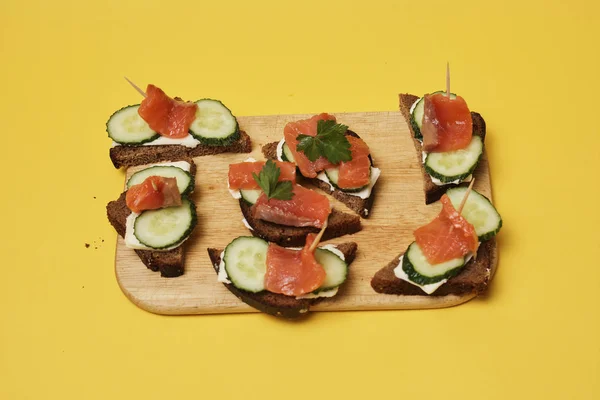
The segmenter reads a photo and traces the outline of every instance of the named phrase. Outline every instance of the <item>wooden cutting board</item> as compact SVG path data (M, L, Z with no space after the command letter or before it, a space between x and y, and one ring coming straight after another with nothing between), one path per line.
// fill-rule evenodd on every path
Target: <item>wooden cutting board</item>
M436 217L441 208L439 202L425 206L419 158L415 151L407 123L399 112L364 112L335 114L338 120L360 135L368 143L376 166L383 170L376 187L374 205L370 217L362 221L363 229L356 234L334 239L327 243L358 242L358 255L350 267L349 278L336 296L312 307L313 311L370 310L446 307L464 302L470 298L449 297L399 296L379 294L370 287L370 281L375 272L386 265L413 241L412 231ZM206 251L210 247L223 248L235 237L250 234L243 224L238 202L231 197L227 189L227 173L229 163L241 162L250 157L262 159L261 147L267 143L281 140L286 122L311 117L307 114L239 117L240 126L252 137L252 154L225 154L195 158L197 169L194 199L197 205L198 225L186 244L187 254L184 275L176 278L163 278L145 267L133 250L126 248L122 237L118 238L116 250L116 274L119 285L128 298L142 309L159 314L200 314L256 312L233 295L219 282ZM491 199L491 187L487 157L485 153L475 173L475 189ZM352 211L331 197L334 207L347 212ZM127 170L127 177L141 168L137 167Z

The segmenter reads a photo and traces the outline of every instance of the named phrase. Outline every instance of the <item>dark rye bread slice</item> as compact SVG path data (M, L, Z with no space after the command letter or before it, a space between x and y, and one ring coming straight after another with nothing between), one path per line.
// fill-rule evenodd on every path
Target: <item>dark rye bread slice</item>
M423 184L425 195L425 202L428 204L438 201L445 192L450 188L458 186L457 184L451 184L440 186L436 185L433 183L429 174L425 172L422 160L422 145L420 141L415 138L415 133L410 122L410 108L419 97L409 94L400 94L399 97L400 110L406 121L411 133L411 137L414 143L417 154L418 161L422 171L423 177ZM473 135L480 136L485 143L486 127L486 123L479 113L471 112L473 124Z
M240 131L240 138L228 146L210 146L201 144L194 148L189 148L179 145L134 146L115 146L110 149L110 157L113 164L116 168L170 161L176 161L191 157L219 154L227 152L234 153L249 153L251 150L251 141L246 132Z
M369 218L375 195L375 187L372 188L371 194L367 199L363 199L357 196L350 195L333 187L327 183L315 178L316 179L308 179L311 183L332 196L344 204L349 208L364 218ZM277 159L277 150L278 142L272 142L263 146L262 151L265 158ZM355 132L348 130L347 134L355 137L360 138ZM369 157L372 163L371 155Z
M255 293L248 292L237 288L231 284L223 283L237 298L252 307L260 311L277 317L281 317L290 319L300 317L304 315L308 312L310 307L328 298L302 299L297 299L293 297L266 291ZM357 244L353 242L347 242L336 246L344 255L346 263L349 265L354 261L357 249ZM221 263L220 255L223 251L223 249L208 248L208 253L214 269L218 273L220 261Z
M161 276L166 277L176 277L184 274L184 246L180 246L176 248L168 251L134 250L146 266L153 271L160 271ZM107 214L110 222L121 237L125 238L126 224L126 219L132 213L126 205L125 197L127 192L123 192L118 200L109 202L107 206Z
M281 225L266 221L254 218L252 214L252 205L241 199L239 199L240 207L245 219L252 228L251 233L255 236L282 246L304 246L306 236L310 233L318 233L321 229L310 227L294 227ZM326 240L350 234L355 233L361 230L361 222L359 217L333 209L328 220L328 226L323 235L322 240Z
M428 295L417 286L396 277L393 270L398 266L399 260L403 253L399 254L396 258L385 267L378 271L371 280L371 285L374 290L379 293L395 295L416 296L443 296L450 295L470 297L483 293L487 287L492 275L492 270L495 264L495 240L494 238L481 244L478 253L477 259L471 259L459 274L451 278L434 292Z
M159 270L162 277L176 277L180 276L184 273L185 253L184 251L185 243L174 249L166 251L138 250L134 250L146 266L151 270L155 272ZM125 190L117 200L109 202L106 207L108 219L119 235L124 239L126 231L126 219L131 214L131 210L127 207L125 198L127 193ZM190 163L190 173L193 179L195 178L196 168L194 161L188 158L179 161L186 161Z

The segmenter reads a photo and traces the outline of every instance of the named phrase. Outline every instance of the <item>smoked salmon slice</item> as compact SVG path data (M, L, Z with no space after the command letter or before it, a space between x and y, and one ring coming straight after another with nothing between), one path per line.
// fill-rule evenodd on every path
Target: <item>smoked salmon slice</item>
M301 227L312 227L321 228L331 213L331 206L327 197L314 191L305 188L296 184L293 187L293 196L291 200L268 199L263 192L252 207L252 215L256 218L282 225Z
M473 226L465 218L461 216L453 206L449 197L445 193L441 199L443 207L440 213L433 221L426 225L421 227L414 231L416 242L423 252L429 263L434 265L457 258L463 257L469 253L476 254L479 244L477 235Z
M258 161L254 162L244 162L229 165L229 171L228 176L229 188L234 190L245 189L259 189L260 187L253 177L253 172L257 175L260 173L266 162L264 161ZM291 181L294 185L296 182L296 166L294 163L288 162L275 161L276 166L280 169L279 182L284 181Z
M362 139L347 135L346 137L350 143L350 148L352 159L346 162L342 161L339 167L338 187L347 189L358 188L369 184L370 180L370 171L371 165L368 157L370 153L369 147Z
M319 288L324 282L326 275L324 268L315 260L314 251L310 251L310 247L314 241L317 235L312 233L307 235L306 243L302 250L293 250L284 248L272 243L269 244L266 260L265 289L274 293L278 293L290 296L300 296L311 292Z
M133 186L129 188L126 194L126 205L132 212L139 213L145 210L157 209L174 206L178 206L182 204L181 195L177 185L177 178L169 178L157 176L150 176L141 183Z
M436 94L425 95L424 100L424 113L421 130L423 137L423 150L427 152L444 152L457 150L466 148L472 140L472 118L468 107L465 101L462 97L458 96L454 100L441 93Z
M331 120L336 121L335 117L326 113L322 113L314 116L308 119L290 122L284 127L284 135L285 141L293 155L296 163L302 175L309 178L315 178L318 172L334 166L334 164L330 163L326 158L320 157L312 163L303 152L299 152L296 148L298 143L297 136L301 134L308 135L313 137L317 135L317 125L319 120Z
M198 108L197 104L173 99L168 96L159 88L149 83L146 90L146 97L142 102L138 110L138 114L147 122L151 129L159 133L160 135L172 138L182 138L188 135L189 129L196 116L196 113Z

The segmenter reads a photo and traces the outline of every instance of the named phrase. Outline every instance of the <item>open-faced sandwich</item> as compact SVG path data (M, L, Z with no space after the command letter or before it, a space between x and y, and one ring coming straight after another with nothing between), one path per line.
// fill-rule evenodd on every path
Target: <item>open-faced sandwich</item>
M127 189L117 200L109 202L107 206L108 219L120 236L124 238L126 247L133 249L147 267L153 271L159 271L163 277L176 277L184 274L184 242L189 238L197 223L196 208L189 195L194 191L196 166L190 158L182 161L155 164L142 169L134 173L127 182Z
M223 249L208 248L208 253L219 280L235 295L245 303L258 310L278 317L289 318L297 318L307 313L312 305L322 301L326 301L337 294L339 288L345 281L348 275L348 268L356 256L357 246L354 242L317 247L321 236L312 233L307 236L303 249L285 248L257 237L245 236L236 238Z
M244 224L249 228L253 235L284 246L303 246L309 233L317 233L327 223L323 238L325 240L356 232L361 229L361 222L358 216L333 209L328 198L324 195L299 185L296 181L296 167L294 163L270 160L264 161L256 161L251 158L243 162L229 165L228 188L233 197L238 200L244 217Z
M343 203L364 218L368 217L373 204L374 194L374 186L381 173L379 169L373 166L373 162L368 145L355 133L348 130L348 126L336 123L336 118L332 115L324 113L307 119L288 123L284 129L284 137L280 142L266 144L263 148L263 153L266 158L292 162L296 164L302 176L318 187Z
M415 241L410 244L405 252L398 256L372 278L371 285L376 292L394 295L417 296L454 296L469 299L485 291L491 278L496 261L496 245L494 237L499 231L502 225L502 219L493 205L486 197L475 191L461 186L449 189L441 198L442 209L439 215L428 224L417 229L414 233Z
M439 91L420 97L408 94L400 94L400 109L409 126L422 170L424 179L425 203L429 204L438 200L450 188L471 180L474 172L483 153L486 125L480 114L470 111L464 99L452 93Z
M151 84L147 86L144 100L138 105L127 106L115 112L106 123L108 135L114 141L109 155L116 168L175 160L227 152L246 153L251 152L251 144L249 136L239 129L237 120L228 108L218 100L204 99L193 102L185 102L178 98L170 98L159 88Z

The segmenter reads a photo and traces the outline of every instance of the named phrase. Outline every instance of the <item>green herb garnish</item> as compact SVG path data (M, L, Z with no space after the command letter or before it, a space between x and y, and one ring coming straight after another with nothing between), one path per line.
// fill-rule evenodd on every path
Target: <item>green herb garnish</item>
M333 164L337 164L342 161L348 161L352 160L349 142L345 135L348 128L346 125L338 124L334 121L330 120L319 120L317 124L317 135L313 137L308 135L301 134L297 136L298 143L296 149L298 152L303 151L310 161L316 161L319 157L323 156Z
M279 167L272 160L268 160L265 164L258 175L252 173L253 178L261 188L267 197L267 199L291 200L294 195L291 181L284 181L278 182L281 171Z

